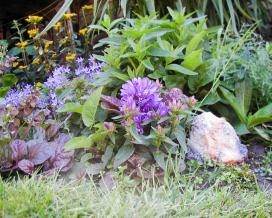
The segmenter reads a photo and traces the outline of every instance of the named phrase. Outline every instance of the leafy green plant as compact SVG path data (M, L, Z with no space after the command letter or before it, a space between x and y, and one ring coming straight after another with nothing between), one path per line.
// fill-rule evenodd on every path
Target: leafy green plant
M103 56L96 55L96 58L105 63L104 70L105 73L100 76L100 80L106 83L118 84L132 78L147 76L153 79L159 79L164 81L166 87L178 87L180 88L189 87L190 91L194 92L201 86L203 86L211 81L212 77L206 77L204 75L207 62L203 57L204 49L204 42L208 40L208 34L213 30L205 28L205 17L192 18L191 14L185 15L185 10L179 12L168 9L172 19L159 19L154 15L129 19L123 21L119 19L111 21L110 17L106 15L99 23L99 25L91 25L90 29L96 29L107 33L108 37L101 40L95 47L108 46L105 50ZM201 77L204 81L197 86L195 82L200 80Z

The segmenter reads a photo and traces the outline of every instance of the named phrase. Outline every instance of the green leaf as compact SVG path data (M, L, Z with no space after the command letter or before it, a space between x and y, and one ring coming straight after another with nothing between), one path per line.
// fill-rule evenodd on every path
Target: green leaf
M235 97L231 92L226 89L222 87L219 87L221 92L222 92L223 96L229 103L234 110L241 121L245 124L247 123L247 118L245 113L244 115L244 111L241 108L239 100L236 98Z
M242 109L244 112L244 114L247 114L249 110L250 105L252 96L252 92L253 88L252 81L249 79L245 79L241 82L237 82L235 85L235 93L236 97L239 101Z
M151 153L153 154L155 160L160 167L164 170L166 169L166 165L165 156L166 156L163 152L159 151L155 151Z
M130 79L129 78L126 74L119 73L114 71L112 72L111 73L111 77L113 77L114 79L114 77L121 80L125 82Z
M184 60L182 64L182 66L189 69L193 71L194 70L198 67L203 63L202 57L203 49L198 49L200 50L192 51L190 54L186 55L185 54Z
M250 128L263 123L272 121L272 103L271 103L266 106L260 109L255 113L253 115L249 116L248 120L248 124L249 128Z
M145 0L145 4L150 15L152 15L156 13L155 6L155 1L153 0Z
M148 50L148 51L151 56L160 57L168 57L179 58L176 55L176 54L166 51L160 48L154 47L153 47Z
M146 59L142 61L143 65L148 69L152 71L154 71L154 67L151 62L150 59Z
M86 101L83 106L82 113L82 118L84 125L91 128L95 121L95 117L96 113L99 103L103 87L101 87L93 91L89 97Z
M124 144L118 151L115 157L114 162L113 164L115 169L117 168L123 163L129 159L132 154L133 154L135 149L133 145L131 144Z
M188 55L196 49L203 38L206 34L206 31L204 30L200 32L193 37L189 42L186 48L186 55Z
M16 76L13 74L6 74L2 76L3 85L4 87L8 87L12 86L16 84L18 80Z
M81 104L77 103L70 102L65 104L62 107L56 111L60 113L66 112L69 112L82 113L83 107Z
M75 137L70 140L66 143L64 147L65 147L65 150L72 150L82 148L88 148L92 146L92 139L90 137L84 136L78 136L80 137Z
M195 72L185 68L185 67L182 66L177 64L171 64L167 65L165 69L168 70L172 70L176 72L178 72L182 74L189 75L195 75L199 74Z
M8 87L0 87L0 96L1 98L6 96L6 95L10 88Z

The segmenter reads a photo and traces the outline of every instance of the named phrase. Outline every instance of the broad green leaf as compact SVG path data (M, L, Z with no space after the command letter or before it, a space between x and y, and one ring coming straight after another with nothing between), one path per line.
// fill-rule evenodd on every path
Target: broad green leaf
M260 109L255 113L253 115L249 116L248 120L248 124L249 128L250 128L263 123L272 121L272 103L271 103L266 106Z
M245 79L241 82L237 82L235 85L235 93L236 97L239 101L242 109L245 115L246 114L247 114L249 110L250 105L252 96L252 92L253 88L252 81L249 79Z
M60 113L66 112L69 112L82 113L83 107L81 104L77 103L70 102L65 104L58 110L56 111Z
M115 169L117 168L123 163L129 159L132 154L133 154L135 149L133 145L131 144L124 144L118 151L115 157L114 162L113 164Z
M93 91L89 97L86 101L83 106L82 113L82 118L84 125L91 128L95 121L95 117L96 113L99 103L103 87L101 87Z
M13 74L6 74L2 76L3 85L4 87L8 87L12 86L16 84L18 80L16 76Z
M234 110L241 121L246 124L247 123L247 119L246 114L244 114L243 110L241 108L239 100L236 98L235 97L231 92L226 89L222 87L220 87L220 91L222 92L223 96L229 103Z
M186 68L180 65L176 64L170 64L168 65L167 65L165 69L168 70L172 70L176 72L178 72L182 74L189 75L195 75L199 74Z
M92 145L92 139L90 137L84 136L78 136L80 137L75 137L70 140L66 143L64 147L65 147L65 150L72 150L82 148L90 148Z
M38 34L37 35L35 38L38 38L49 30L62 18L65 13L69 8L73 1L74 0L65 0L65 1L62 6L58 11L51 21L48 24L42 32Z
M152 152L153 155L155 160L160 167L164 170L166 169L166 163L165 159L166 155L161 151L156 151Z
M204 30L200 32L193 37L189 42L186 48L186 55L188 55L195 50L196 50L199 44L203 38L206 34L206 31Z
M129 78L126 74L119 73L114 71L112 72L111 73L111 77L119 79L125 82L130 79Z
M144 61L142 62L144 66L148 69L152 71L154 71L154 67L150 61L150 59L144 59L146 60L142 60Z
M176 54L166 51L160 48L154 47L153 47L148 50L148 51L151 56L160 57L168 57L179 58L176 55Z
M198 67L203 63L202 57L203 49L199 49L199 50L192 51L190 54L186 55L185 55L183 63L182 61L182 66L189 69L193 71L194 70Z
M0 87L0 96L1 98L5 97L10 88L8 87Z

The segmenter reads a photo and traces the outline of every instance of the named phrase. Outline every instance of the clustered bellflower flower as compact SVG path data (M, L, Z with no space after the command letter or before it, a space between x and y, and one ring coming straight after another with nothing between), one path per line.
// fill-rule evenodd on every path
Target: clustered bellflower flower
M164 102L160 92L161 86L158 82L154 82L147 78L135 78L122 85L121 91L121 102L119 108L122 115L124 115L126 120L124 124L127 125L134 123L136 128L139 133L143 134L143 124L147 121L153 119L159 119L169 114L169 108Z
M81 57L77 58L76 61L77 69L76 67L75 74L77 76L81 76L85 78L87 80L92 80L95 75L101 73L102 69L102 63L98 62L93 56L90 56L86 64L85 63L84 59Z
M19 86L18 86L14 89L10 89L7 94L4 100L5 105L9 106L18 107L20 103L21 102L25 100L32 92L33 88L33 86L28 84L23 84Z

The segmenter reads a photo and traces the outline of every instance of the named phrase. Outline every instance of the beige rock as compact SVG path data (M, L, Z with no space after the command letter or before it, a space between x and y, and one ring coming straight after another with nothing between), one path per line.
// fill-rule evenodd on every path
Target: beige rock
M188 144L192 151L198 154L205 159L210 159L219 162L227 164L240 163L244 161L247 157L247 150L246 146L241 143L234 129L224 118L220 118L216 116L210 112L204 112L193 119L192 127Z

